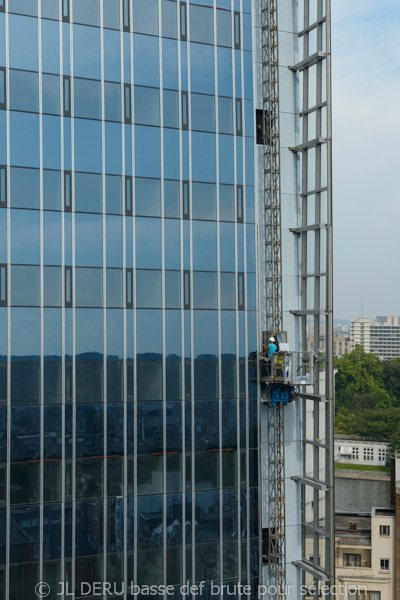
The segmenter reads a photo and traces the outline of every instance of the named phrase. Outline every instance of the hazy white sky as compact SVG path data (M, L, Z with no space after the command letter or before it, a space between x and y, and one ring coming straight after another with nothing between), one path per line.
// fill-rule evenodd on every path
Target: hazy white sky
M335 310L335 318L348 318L360 315L362 302L365 316L400 315L400 0L332 0L333 124L333 163Z

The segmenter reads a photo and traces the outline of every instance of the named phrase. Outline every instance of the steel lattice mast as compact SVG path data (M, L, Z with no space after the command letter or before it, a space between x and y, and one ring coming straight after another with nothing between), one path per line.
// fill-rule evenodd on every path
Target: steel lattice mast
M262 54L264 160L265 251L266 277L266 329L270 332L282 332L282 283L281 260L281 210L280 165L279 106L278 28L277 9L277 0L262 0ZM268 454L268 528L269 532L268 553L268 574L269 598L284 598L286 586L285 533L285 474L284 451L284 403L279 403L275 406L269 405L267 410ZM275 589L277 593L270 593Z

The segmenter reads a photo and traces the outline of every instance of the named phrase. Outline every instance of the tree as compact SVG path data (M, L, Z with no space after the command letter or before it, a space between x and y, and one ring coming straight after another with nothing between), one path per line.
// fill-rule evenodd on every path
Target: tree
M400 407L400 357L390 361L383 362L383 381L386 389L392 398L392 402L393 406Z
M365 352L362 346L356 345L355 350L336 361L337 372L335 382L338 405L339 407L342 400L347 407L356 397L360 408L366 408L366 405L374 405L381 408L390 407L390 395L384 387L383 363L377 356ZM350 401L351 396L354 398Z

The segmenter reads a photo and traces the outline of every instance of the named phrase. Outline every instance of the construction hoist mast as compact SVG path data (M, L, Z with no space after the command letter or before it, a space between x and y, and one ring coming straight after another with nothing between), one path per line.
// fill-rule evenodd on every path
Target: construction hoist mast
M263 90L264 185L266 292L266 329L270 332L282 332L282 327L281 215L280 162L279 105L278 29L277 0L262 0L262 68ZM268 555L267 562L269 590L276 589L276 594L270 594L268 598L284 598L286 586L285 531L285 478L284 443L284 402L270 402L267 408L268 456Z

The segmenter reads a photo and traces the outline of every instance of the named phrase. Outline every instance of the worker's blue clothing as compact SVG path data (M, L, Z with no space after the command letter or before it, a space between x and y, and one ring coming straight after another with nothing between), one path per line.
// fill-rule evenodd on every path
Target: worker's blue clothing
M276 353L277 349L276 345L273 343L269 343L268 346L268 358L271 358L274 353Z

